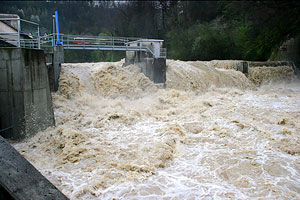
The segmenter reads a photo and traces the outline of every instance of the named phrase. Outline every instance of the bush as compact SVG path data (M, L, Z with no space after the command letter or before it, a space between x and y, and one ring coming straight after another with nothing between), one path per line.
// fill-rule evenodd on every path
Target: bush
M231 39L226 35L226 31L220 27L213 27L213 24L202 24L198 25L198 33L193 43L192 49L193 53L193 58L196 59L203 60L222 59L226 59L230 58L231 46L232 48Z

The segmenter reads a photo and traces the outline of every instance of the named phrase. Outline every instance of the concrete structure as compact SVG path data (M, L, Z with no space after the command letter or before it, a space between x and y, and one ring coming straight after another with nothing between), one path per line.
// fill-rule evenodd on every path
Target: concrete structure
M4 139L0 136L0 195L0 199L7 200L11 199L20 200L38 199L41 200L67 200L68 198L64 195L51 183L35 168Z
M41 130L54 125L54 119L52 107L52 103L49 86L48 76L44 53L42 50L27 49L19 48L0 48L0 102L1 106L0 119L0 133L2 137L19 140L32 135Z
M59 77L61 69L61 63L64 63L64 50L63 46L55 46L53 49L53 72L54 78L53 76L54 82L54 91L57 91L59 86Z
M296 66L295 66L293 62L287 61L268 61L264 62L260 61L239 61L235 63L234 63L232 67L235 70L239 71L243 73L247 76L248 76L248 72L249 68L258 67L263 67L261 66L270 67L285 66L289 66L294 69L295 74L299 76L300 74L300 73Z
M131 42L128 43L129 46L147 47L152 51L153 56L157 58L160 57L161 49L163 44L163 40L151 39L138 39L138 40Z
M129 64L134 64L138 65L143 73L151 80L155 83L165 83L166 81L166 55L161 56L161 54L162 44L163 40L142 39L129 43L130 46L145 47L147 47L152 52L132 51L126 51L126 56L124 66L131 65Z
M280 52L280 56L279 56L281 61L290 61L294 62L296 66L300 69L300 36L298 36L298 37L290 39L284 42L280 48L279 47Z
M17 28L14 26L12 26L2 21L0 21L0 32L3 33L18 33Z
M45 49L45 57L46 63L48 70L49 83L50 89L51 91L55 92L58 90L59 84L59 77L61 69L61 63L64 63L64 50L63 46L56 46L52 48Z
M39 24L29 21L21 19L18 15L14 14L1 14L0 12L0 43L1 47L18 47L31 48L40 49L40 45ZM22 30L21 28L21 22L31 26L36 26L37 30L30 30L30 33L23 28ZM31 34L32 31L37 34L34 38Z
M5 45L7 46L11 46L9 44L13 45L17 46L18 32L18 31L15 27L11 26L8 24L2 21L0 21L0 37L1 41L6 41L4 42L9 43ZM8 35L4 34L6 33L11 33ZM5 46L3 45L2 45L0 46Z

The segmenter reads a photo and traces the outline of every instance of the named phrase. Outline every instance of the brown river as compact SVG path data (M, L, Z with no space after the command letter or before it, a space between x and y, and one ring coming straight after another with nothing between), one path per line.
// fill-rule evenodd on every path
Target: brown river
M300 82L295 79L292 69L286 66L250 68L248 78L242 73L232 70L230 66L233 61L188 62L167 60L167 89L154 84L133 65L123 68L122 61L113 63L87 63L63 64L58 93L52 93L56 127L50 127L24 142L12 145L61 191L72 200L83 199L178 199L300 199Z

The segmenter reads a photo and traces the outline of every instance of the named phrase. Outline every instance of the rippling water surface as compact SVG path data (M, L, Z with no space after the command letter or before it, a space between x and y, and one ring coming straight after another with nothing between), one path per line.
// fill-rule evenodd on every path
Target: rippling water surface
M38 170L71 199L253 199L300 199L300 83L294 80L289 70L285 66L272 70L268 70L263 77L255 75L260 68L256 68L251 75L252 82L241 73L228 69L213 68L210 62L187 62L167 60L167 89L160 89L141 73L136 66L121 67L122 62L112 63L97 63L63 64L59 91L52 94L56 122L56 126L39 133L28 141L14 145ZM278 77L288 78L278 82ZM266 69L261 68L265 73Z

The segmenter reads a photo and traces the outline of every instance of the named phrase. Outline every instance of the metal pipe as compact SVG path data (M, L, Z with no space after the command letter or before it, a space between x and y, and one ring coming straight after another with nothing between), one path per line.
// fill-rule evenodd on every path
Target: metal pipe
M15 14L2 14L1 12L0 16L12 16L18 18L19 16Z
M21 26L20 22L20 18L18 15L18 22L17 20L18 24L18 41L17 46L19 49L21 45L20 44L20 36Z
M58 13L59 12L55 11L56 25L57 37L57 41L56 45L58 46L62 45L61 40L60 42L59 32L59 28L58 17Z
M28 21L29 20L20 19L20 20L34 25L39 26L39 24L34 22Z
M41 47L40 40L40 30L38 25L38 34L37 32L38 36L38 49L42 48Z
M4 20L2 21L8 21L9 20L14 21L12 20L17 21L19 19L17 18L0 18L0 21Z
M54 36L51 38L52 42L52 47L54 47L53 37L54 38L55 38L55 15L52 15L53 18L52 23L52 34Z

